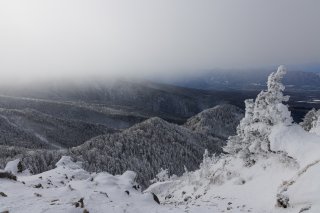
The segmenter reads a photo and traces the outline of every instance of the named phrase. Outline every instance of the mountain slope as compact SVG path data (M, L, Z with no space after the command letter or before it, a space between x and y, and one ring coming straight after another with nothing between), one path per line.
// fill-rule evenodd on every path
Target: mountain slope
M236 128L244 115L243 110L235 106L227 104L219 105L213 108L207 109L196 115L187 120L187 122L183 125L187 128L191 130L208 136L219 137L226 139L230 136L236 134Z
M133 170L137 172L139 180L145 186L149 184L149 180L153 179L158 172L160 168L168 168L172 173L180 175L184 172L184 164L190 170L196 169L200 162L205 149L206 148L213 152L219 153L223 150L221 148L222 140L218 138L208 137L200 133L193 132L184 127L169 123L159 118L151 118L130 128L118 133L110 134L99 136L88 141L84 144L75 148L71 149L72 156L84 163L85 168L91 171L107 171L113 174L119 174L127 170Z
M33 148L41 148L58 149L71 147L79 145L91 138L98 135L104 134L108 132L112 132L113 130L101 125L87 123L80 121L57 118L32 109L17 110L9 109L0 109L0 119L3 120L1 129L2 133L0 137L4 138L0 142L3 145L15 145L20 147Z
M0 141L1 145L15 146L19 146L29 148L38 148L36 147L50 148L50 145L42 143L41 140L34 135L24 131L25 130L18 128L15 124L10 122L6 116L0 115Z
M225 102L229 97L223 98L223 92L213 93L200 90L191 89L148 82L138 82L118 80L113 82L101 82L97 81L80 84L73 84L69 82L61 85L57 86L52 83L47 85L24 88L23 90L19 88L13 89L2 89L2 93L8 96L23 97L35 100L47 100L47 101L73 104L93 109L108 109L119 113L133 113L133 115L143 115L148 118L156 116L172 121L181 122L206 108Z
M149 185L149 180L154 178L161 168L165 168L169 169L171 173L180 174L184 173L184 165L189 170L193 170L197 168L202 158L205 149L218 154L222 151L221 147L225 145L225 140L226 134L235 132L235 126L232 125L238 122L242 112L239 108L229 105L222 105L206 111L190 119L190 121L201 118L198 123L190 122L198 128L191 128L191 126L181 126L167 122L159 118L152 118L137 124L128 129L95 137L81 145L83 140L93 134L97 134L100 126L85 123L78 121L72 121L64 120L52 117L34 110L1 110L0 114L4 116L16 125L15 129L23 129L29 131L22 131L36 139L35 134L42 135L57 145L68 147L78 143L79 146L71 149L70 155L84 162L84 167L90 171L107 171L113 174L119 174L129 169L137 171L144 186ZM63 151L55 151L49 152L45 150L37 150L33 151L26 149L21 149L22 145L18 148L10 149L10 147L0 146L1 157L0 162L3 166L9 160L16 158L21 158L23 166L30 169L35 173L43 172L47 169L53 168L55 162L62 154L66 154L67 150ZM223 137L215 133L222 133L218 128L208 132L213 127L219 127L224 123L226 123ZM212 122L206 122L205 116L211 116ZM71 137L74 141L67 141ZM51 132L55 133L53 138ZM46 130L50 128L50 132ZM64 136L68 133L68 137Z
M60 101L43 99L29 98L22 97L4 96L0 96L0 107L4 109L12 109L23 110L27 108L38 111L56 118L69 120L82 121L88 123L96 124L96 123L104 125L109 128L119 129L128 127L138 122L144 121L147 117L144 116L138 113L132 113L119 109L115 109L107 106L101 105L92 105L85 102Z

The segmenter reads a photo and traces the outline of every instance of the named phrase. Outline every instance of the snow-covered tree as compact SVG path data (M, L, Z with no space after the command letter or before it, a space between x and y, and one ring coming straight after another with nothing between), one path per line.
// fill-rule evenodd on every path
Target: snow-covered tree
M237 135L229 138L228 143L224 150L230 153L237 154L244 158L247 158L253 154L260 154L264 155L271 151L270 148L270 142L268 138L272 127L281 123L289 126L292 122L292 118L287 106L282 103L288 101L289 97L282 94L285 88L281 81L286 72L285 66L280 66L277 71L271 74L268 79L266 91L261 91L255 100L246 100L246 111L245 115L237 129Z
M240 152L240 150L242 155L246 155L249 154L249 150L247 149L248 145L250 142L250 140L248 140L249 134L250 133L249 128L245 127L249 126L252 121L254 105L254 103L253 99L249 99L245 100L245 116L240 122L240 123L237 128L237 134L234 136L229 137L228 142L224 150L232 154L233 154Z
M307 131L309 131L316 126L317 120L319 119L320 115L320 110L317 111L317 110L313 108L313 109L308 112L305 116L303 120L304 121L299 124Z
M162 182L170 180L169 173L168 169L165 169L161 168L159 172L154 179L150 180L151 183Z
M314 133L320 135L320 109L319 111L317 120L314 120L312 123L312 128L310 130L311 133Z

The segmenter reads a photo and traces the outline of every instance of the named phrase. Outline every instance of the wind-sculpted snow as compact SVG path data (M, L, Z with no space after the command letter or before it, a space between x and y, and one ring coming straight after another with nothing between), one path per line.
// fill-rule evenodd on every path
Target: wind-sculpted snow
M301 167L303 167L320 159L320 136L312 133L307 132L298 125L294 124L295 125L288 126L280 125L274 126L272 132L269 137L271 144L271 150L276 151L285 151L287 155L298 161Z

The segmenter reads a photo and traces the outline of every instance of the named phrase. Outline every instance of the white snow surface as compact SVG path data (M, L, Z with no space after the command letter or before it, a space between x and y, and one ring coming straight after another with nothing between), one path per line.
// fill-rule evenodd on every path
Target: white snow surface
M11 172L13 174L17 174L18 172L18 165L20 161L20 159L15 159L15 160L8 162L5 168L4 167L4 171Z
M86 208L90 213L97 212L116 212L114 213L131 212L142 213L151 211L156 212L160 212L163 207L157 204L153 199L152 193L143 193L139 190L134 189L136 173L128 171L121 175L114 176L108 173L89 173L82 169L78 163L73 163L70 157L63 157L57 164L55 169L40 174L29 176L18 176L18 181L6 179L0 179L0 192L5 193L6 197L0 196L0 212L8 211L11 213L23 213L52 212L56 213L63 212L82 213ZM83 197L84 208L81 208L80 202L78 207L74 206Z
M306 132L302 127L296 124L290 126L280 125L274 126L272 131L269 137L271 150L276 151L284 151L291 157L297 160L300 166L303 167L320 159L320 136L313 133Z

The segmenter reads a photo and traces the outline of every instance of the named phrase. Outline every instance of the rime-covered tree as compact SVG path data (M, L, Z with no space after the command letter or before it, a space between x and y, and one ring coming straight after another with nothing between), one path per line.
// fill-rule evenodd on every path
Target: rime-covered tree
M310 130L311 133L314 133L320 135L320 110L318 111L318 115L317 119L312 122L312 126Z
M320 110L318 110L318 111L313 108L313 109L308 112L305 116L303 120L304 121L299 124L307 131L311 131L310 130L315 127L316 124L318 119L320 116Z
M285 66L280 66L277 71L271 74L268 78L267 86L268 86L267 90L260 92L255 100L246 100L246 111L245 115L237 129L237 135L229 138L228 143L224 150L230 153L237 154L244 158L247 158L253 154L260 154L265 155L272 150L270 150L270 142L268 138L272 127L280 123L288 125L292 124L292 118L287 106L282 103L288 101L289 97L282 94L285 88L281 81L286 72Z
M250 137L250 129L245 127L248 127L252 121L254 105L254 103L253 99L249 99L245 100L245 116L240 122L240 123L237 128L237 134L234 136L230 136L228 140L228 142L224 150L232 154L239 153L244 156L249 154L249 150L247 149L249 145L250 141L250 140L247 139Z

